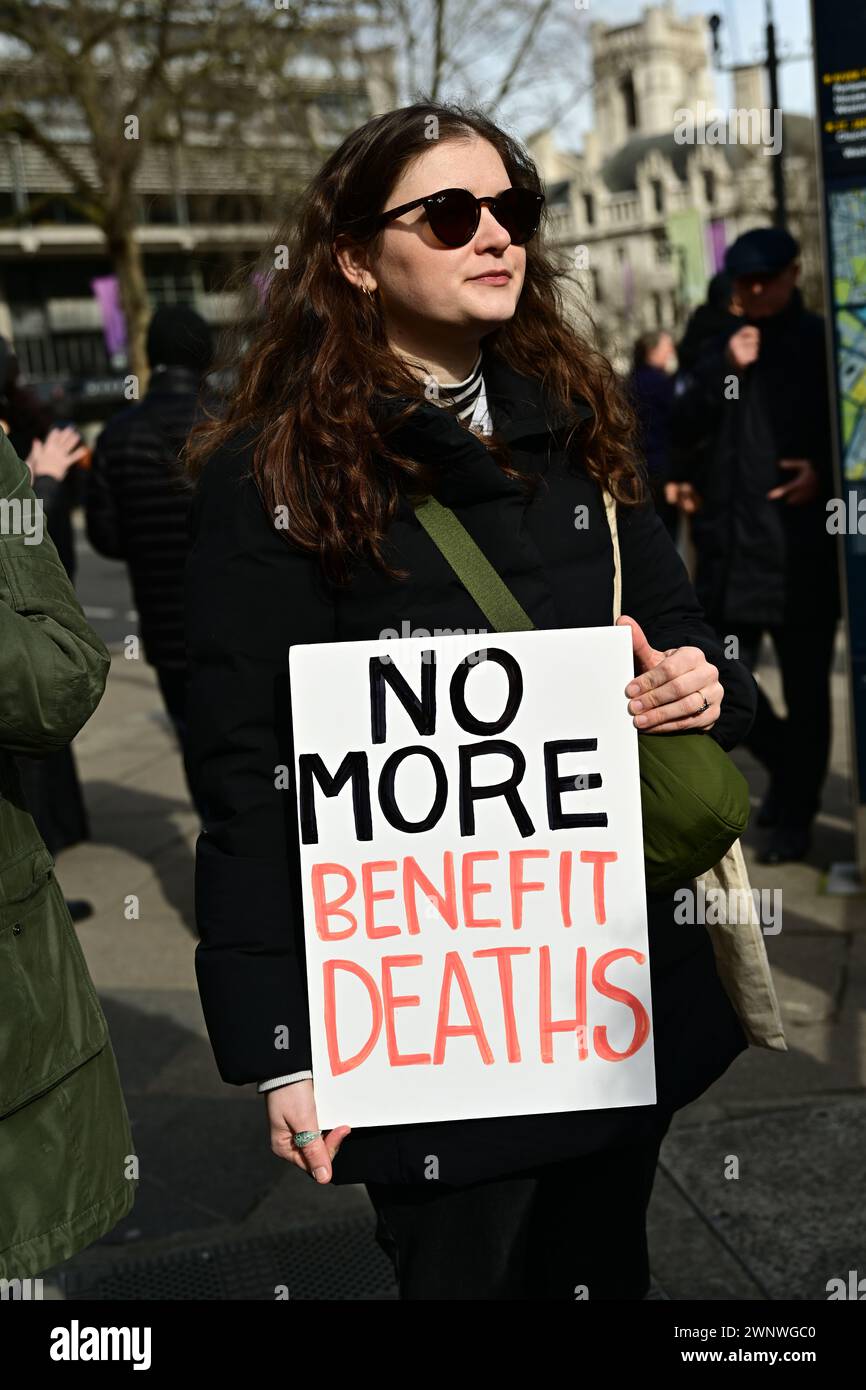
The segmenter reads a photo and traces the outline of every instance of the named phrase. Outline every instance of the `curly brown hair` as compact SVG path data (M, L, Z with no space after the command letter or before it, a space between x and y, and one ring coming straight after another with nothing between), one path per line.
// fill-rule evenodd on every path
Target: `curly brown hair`
M406 165L429 149L432 122L439 140L483 138L498 151L512 184L543 191L537 167L522 146L477 108L423 101L373 118L346 138L309 183L296 214L277 231L276 251L285 261L252 278L251 303L236 332L241 345L232 348L236 378L225 409L200 421L184 450L189 474L196 479L210 455L244 428L254 427L258 436L251 470L270 516L284 508L283 534L291 544L318 555L325 577L337 584L346 582L356 561L367 560L394 577L402 577L384 558L385 538L402 490L419 497L432 490L432 469L389 448L386 436L424 401L424 385L388 343L379 304L352 286L340 270L333 251L346 223L383 210ZM583 419L576 409L567 447L578 436L581 466L623 504L636 504L646 495L641 468L633 452L634 416L611 366L566 320L560 283L566 273L544 247L543 228L526 247L525 279L514 317L485 337L485 342L515 370L539 381L550 399L569 411L580 397L592 407L592 419ZM409 396L413 401L383 428L374 406L374 394ZM495 434L482 438L502 469L512 475L506 447ZM352 239L374 250L383 228Z

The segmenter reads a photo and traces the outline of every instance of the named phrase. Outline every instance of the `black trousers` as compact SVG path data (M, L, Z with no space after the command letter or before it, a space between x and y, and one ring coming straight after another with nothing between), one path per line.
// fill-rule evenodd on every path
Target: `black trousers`
M744 743L769 772L780 809L780 825L807 829L820 807L821 793L827 770L831 735L830 671L837 623L832 621L802 627L789 625L768 627L740 624L732 627L716 624L720 631L739 637L739 656L750 669L755 667L764 630L769 633L778 658L788 718L779 717L759 685L756 720Z
M650 1286L646 1218L661 1143L670 1122L671 1112L658 1111L655 1134L646 1141L536 1167L515 1175L454 1187L434 1181L409 1184L365 1184L377 1216L376 1240L393 1262L401 1300L641 1300Z
M42 758L16 757L15 762L20 774L26 804L49 851L55 856L63 849L90 839L90 825L71 744Z
M194 805L201 819L204 820L204 808L191 775L187 752L187 707L188 673L186 668L162 667L157 666L155 671L166 711L174 727L183 758L187 785Z

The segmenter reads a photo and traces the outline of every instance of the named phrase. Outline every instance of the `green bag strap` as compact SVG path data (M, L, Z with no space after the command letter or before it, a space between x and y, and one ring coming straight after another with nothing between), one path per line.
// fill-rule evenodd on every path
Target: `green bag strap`
M466 530L455 513L431 496L415 506L416 516L464 586L476 602L495 631L513 631L534 630L534 624L486 556ZM616 518L616 504L611 495L604 489L604 504L614 552L614 594L613 617L615 623L620 614L621 567Z
M415 515L496 632L533 630L536 626L453 511L431 496L415 507Z

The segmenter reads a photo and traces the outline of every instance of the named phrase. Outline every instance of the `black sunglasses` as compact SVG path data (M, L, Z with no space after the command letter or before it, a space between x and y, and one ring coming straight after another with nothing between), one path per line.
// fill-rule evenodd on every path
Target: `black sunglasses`
M477 197L466 189L451 188L412 201L382 213L354 219L344 224L342 229L367 224L372 231L403 214L423 205L429 224L435 236L448 247L459 247L471 241L479 225L482 206L487 205L495 218L509 234L513 244L522 245L529 241L537 232L545 199L543 194L521 187L512 187L495 196Z

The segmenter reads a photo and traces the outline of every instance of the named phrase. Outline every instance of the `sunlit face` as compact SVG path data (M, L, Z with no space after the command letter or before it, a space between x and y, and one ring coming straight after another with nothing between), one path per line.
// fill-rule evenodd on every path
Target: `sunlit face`
M778 274L758 274L736 277L734 281L734 298L742 313L748 318L758 318L769 317L782 311L788 304L799 277L799 262L793 262Z
M446 337L474 343L512 318L524 283L526 248L513 245L508 234L485 205L474 238L462 247L448 248L436 239L429 225L424 207L419 207L386 224L377 255L369 257L367 284L376 288L390 339L408 344L442 340ZM496 148L481 138L438 140L406 169L386 201L383 211L451 187L466 188L477 196L497 195L512 184Z

